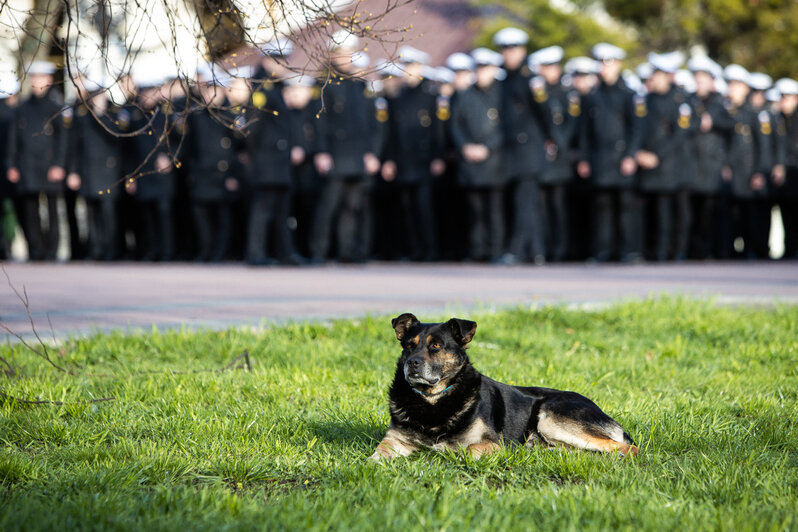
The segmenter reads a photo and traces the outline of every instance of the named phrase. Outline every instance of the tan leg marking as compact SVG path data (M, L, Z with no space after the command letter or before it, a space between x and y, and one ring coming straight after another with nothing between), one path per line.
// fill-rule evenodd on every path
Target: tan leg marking
M554 446L561 445L581 449L604 452L613 452L618 451L623 457L630 454L638 455L638 447L609 438L598 437L588 434L579 426L566 420L559 420L543 413L539 419L538 430L548 444Z
M401 439L395 431L389 430L386 435L377 447L370 459L376 461L392 459L397 456L408 456L418 449L416 446Z
M486 454L490 454L500 449L500 444L493 442L487 442L483 443L470 444L467 448L470 454L475 458L479 458Z

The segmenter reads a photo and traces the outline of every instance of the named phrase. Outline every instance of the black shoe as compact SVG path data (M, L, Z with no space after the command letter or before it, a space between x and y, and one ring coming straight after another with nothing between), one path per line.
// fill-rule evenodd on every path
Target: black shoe
M261 267L266 266L273 266L279 263L274 259L269 258L265 257L258 257L256 258L248 258L246 261L247 264L251 266L257 266Z

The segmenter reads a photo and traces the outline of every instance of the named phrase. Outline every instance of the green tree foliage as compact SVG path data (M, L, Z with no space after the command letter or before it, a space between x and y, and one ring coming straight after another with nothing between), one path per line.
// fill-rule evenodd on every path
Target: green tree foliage
M798 62L798 2L778 0L637 0L633 2L626 0L604 0L605 9L615 18L634 27L638 32L641 48L645 50L668 50L676 48L686 49L695 45L703 45L711 56L723 63L739 63L752 70L762 70L776 77L795 76Z
M518 27L527 31L530 35L529 50L533 51L547 46L558 45L564 48L566 57L586 55L595 43L603 41L611 42L633 52L637 45L633 37L621 28L605 27L591 15L591 5L587 2L572 3L573 9L567 12L553 7L548 0L478 0L478 5L482 7L487 19L476 41L476 46L492 46L492 37L499 29L509 26Z

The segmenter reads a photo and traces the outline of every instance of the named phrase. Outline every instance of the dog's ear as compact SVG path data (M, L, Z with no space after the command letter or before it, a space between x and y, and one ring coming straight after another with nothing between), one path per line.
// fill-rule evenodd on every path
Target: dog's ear
M405 313L391 320L392 325L395 330L397 339L401 342L409 329L420 322L412 313Z
M476 331L477 323L472 321L454 318L452 318L447 323L455 339L460 345L464 347L471 342Z

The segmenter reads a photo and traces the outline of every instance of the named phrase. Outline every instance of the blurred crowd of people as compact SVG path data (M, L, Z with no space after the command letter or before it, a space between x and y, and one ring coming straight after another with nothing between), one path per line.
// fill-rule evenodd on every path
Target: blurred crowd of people
M289 69L292 42L280 39L263 46L261 63L248 68L211 65L198 70L196 83L164 78L145 65L119 81L127 99L110 98L107 85L87 78L76 78L77 100L66 106L54 82L55 64L37 61L25 72L31 95L19 101L17 80L0 80L0 148L4 167L0 198L13 206L32 260L54 261L62 235L68 235L71 260L243 260L252 265L398 260L460 260L515 264L580 260L625 262L768 257L772 207L779 206L784 230L784 258L798 259L798 82L746 71L739 64L722 67L706 56L686 57L678 52L653 54L633 71L624 69L625 51L606 42L593 46L590 57L565 58L557 45L528 54L528 34L517 28L504 28L493 37L498 52L484 47L450 56L443 66L432 67L427 53L405 45L394 60L372 64L356 36L341 31L332 36L329 71L316 78ZM0 243L0 257L9 255L8 238Z

